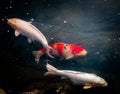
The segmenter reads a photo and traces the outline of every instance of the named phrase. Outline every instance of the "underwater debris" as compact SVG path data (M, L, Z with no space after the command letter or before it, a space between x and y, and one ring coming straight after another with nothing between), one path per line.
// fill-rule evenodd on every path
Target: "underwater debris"
M0 88L0 94L7 94L4 90Z
M24 92L21 94L44 94L42 90L35 89L31 91Z

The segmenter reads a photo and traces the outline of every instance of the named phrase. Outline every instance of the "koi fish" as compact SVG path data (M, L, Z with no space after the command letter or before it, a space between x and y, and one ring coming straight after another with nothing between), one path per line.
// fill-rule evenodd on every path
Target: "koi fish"
M69 44L61 42L57 42L59 43L54 43L49 45L52 47L52 51L51 49L50 54L54 55L52 56L57 56L61 58L64 58L66 60L73 58L73 57L84 56L88 53L87 52L83 47L73 44ZM46 53L46 49L44 48L41 49L36 51L33 51L33 55L35 56L35 61L39 62L39 58L44 54Z
M108 84L104 79L99 76L96 75L96 74L81 72L77 71L65 70L59 70L54 67L51 65L47 63L46 67L48 71L48 72L45 73L44 76L51 75L55 75L62 76L62 77L70 79L70 81L72 81L74 85L83 85L83 89L88 89L94 87L106 87Z
M43 32L39 32L41 31L39 30L29 22L27 22L23 20L16 18L10 18L10 20L9 18L7 22L14 30L15 28L15 35L16 37L20 35L21 33L24 37L25 35L28 39L28 42L31 43L31 42L36 40L37 41L42 44L44 48L45 48L48 55L49 56L52 58L55 58L49 53L52 48L49 46L46 38L42 33Z

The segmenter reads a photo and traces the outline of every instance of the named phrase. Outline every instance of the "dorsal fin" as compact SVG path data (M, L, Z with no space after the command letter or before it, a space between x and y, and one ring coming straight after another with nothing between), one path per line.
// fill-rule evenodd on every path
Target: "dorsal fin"
M80 72L67 70L61 70L68 73L80 74L84 74L84 72Z

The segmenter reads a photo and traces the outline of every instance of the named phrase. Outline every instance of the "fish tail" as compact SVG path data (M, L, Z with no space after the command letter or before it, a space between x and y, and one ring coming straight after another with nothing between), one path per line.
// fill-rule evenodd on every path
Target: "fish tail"
M50 50L53 50L53 48L49 46L46 51L46 52L49 57L53 58L55 57L50 54Z
M51 65L47 63L46 67L48 71L48 72L45 73L44 76L51 75L55 75L58 70L59 69L57 69Z

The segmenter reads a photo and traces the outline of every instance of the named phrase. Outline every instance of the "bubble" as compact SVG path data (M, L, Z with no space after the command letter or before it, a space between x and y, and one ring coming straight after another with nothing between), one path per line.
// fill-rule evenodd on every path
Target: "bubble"
M118 54L118 52L115 52L115 54Z
M120 15L120 13L117 13L117 15Z
M52 26L53 25L49 25L50 29Z
M100 52L97 52L97 54L100 54Z
M118 57L114 56L114 60L115 59Z
M26 14L29 15L28 11Z
M14 2L11 0L10 3L11 4Z
M28 5L28 2L23 3L26 5Z
M106 40L111 41L111 39L109 38Z
M17 78L18 79L20 79L19 75Z
M65 23L67 23L66 19L64 22Z
M8 7L5 7L6 10L8 10Z
M92 5L92 9L93 8L96 6Z
M107 0L104 0L104 2L107 2Z
M51 41L52 40L55 38L51 37Z
M0 20L5 21L5 19L3 18Z
M29 20L34 21L34 19L32 18Z
M12 6L9 7L12 8Z
M51 6L51 4L48 4L48 6Z
M6 31L9 33L9 30Z

